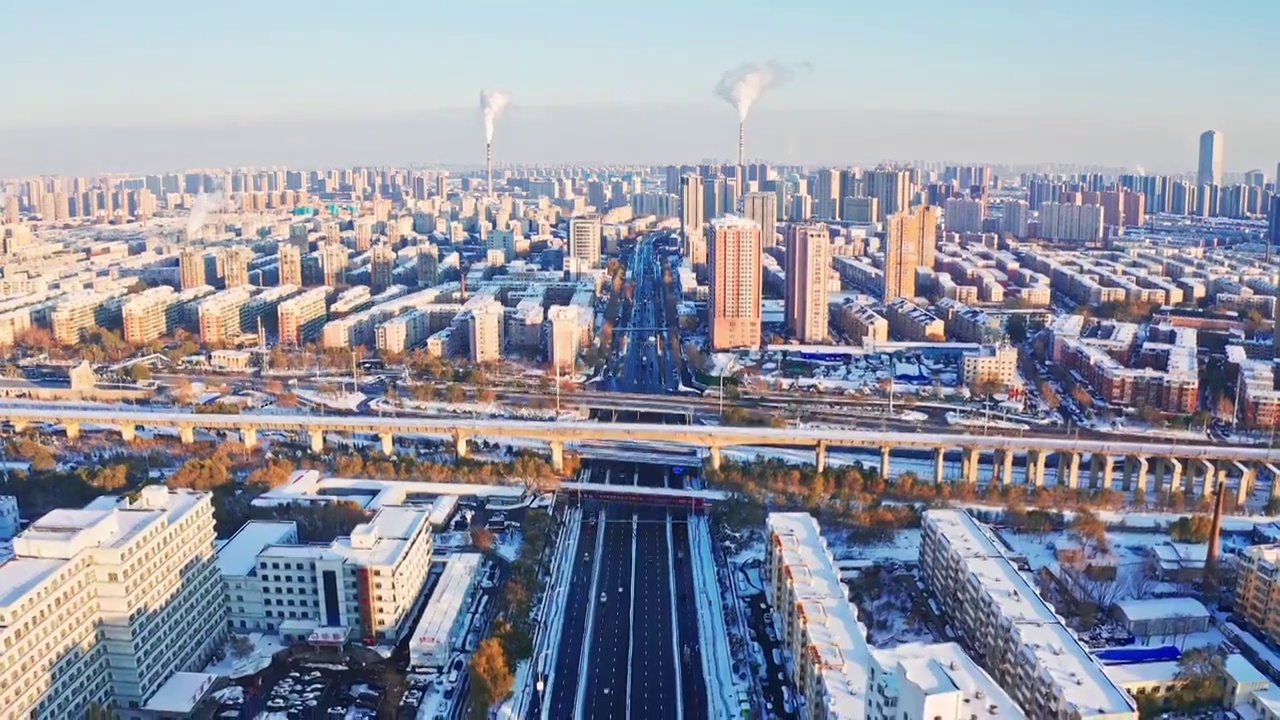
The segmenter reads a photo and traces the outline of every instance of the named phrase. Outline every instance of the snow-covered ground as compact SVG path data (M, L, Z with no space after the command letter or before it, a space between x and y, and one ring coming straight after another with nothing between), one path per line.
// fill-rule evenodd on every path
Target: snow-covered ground
M269 666L275 654L288 647L279 636L260 633L252 633L247 636L253 644L253 649L243 657L233 657L226 645L224 658L220 661L208 665L203 672L220 675L233 679L252 676Z
M362 393L355 392L335 393L323 393L300 389L294 392L295 396L301 401L308 404L320 406L330 409L338 410L355 411L359 409L360 405L369 398Z

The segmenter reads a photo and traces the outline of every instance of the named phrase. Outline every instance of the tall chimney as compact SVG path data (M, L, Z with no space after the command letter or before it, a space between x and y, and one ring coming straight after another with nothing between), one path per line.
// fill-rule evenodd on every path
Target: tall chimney
M487 191L489 198L493 199L494 195L492 166L491 143L486 141L486 160L487 182Z
M1216 571L1218 562L1222 517L1225 495L1225 480L1218 480L1215 491L1214 506L1204 568L1202 583L1205 596L1211 598L1216 598L1218 588Z
M744 122L740 122L739 129L738 156L738 166L742 168L745 164L745 151L744 128Z

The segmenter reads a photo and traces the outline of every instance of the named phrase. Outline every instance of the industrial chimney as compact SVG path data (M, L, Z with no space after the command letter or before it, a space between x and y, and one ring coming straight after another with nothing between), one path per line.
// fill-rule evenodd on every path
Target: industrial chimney
M1214 506L1202 581L1204 593L1207 598L1216 599L1218 590L1217 568L1220 543L1221 526L1225 495L1225 480L1217 480L1215 491Z

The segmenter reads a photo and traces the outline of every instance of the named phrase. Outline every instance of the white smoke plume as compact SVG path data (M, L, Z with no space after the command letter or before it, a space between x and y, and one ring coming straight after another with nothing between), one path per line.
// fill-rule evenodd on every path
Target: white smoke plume
M1141 176L1145 176L1146 174L1145 168L1140 164L1136 164L1136 171L1137 175Z
M480 105L483 117L486 143L492 143L494 132L495 121L503 112L510 103L510 98L507 94L499 92L482 90L480 94Z
M810 66L803 64L792 67L771 61L764 63L745 63L725 73L717 84L715 90L716 95L725 100L737 110L740 122L744 122L754 104L766 90L786 83L793 79L798 71L808 71Z
M207 221L210 214L225 211L231 209L231 201L219 187L212 192L207 194L202 192L198 194L193 203L186 225L186 232L188 239L196 236Z

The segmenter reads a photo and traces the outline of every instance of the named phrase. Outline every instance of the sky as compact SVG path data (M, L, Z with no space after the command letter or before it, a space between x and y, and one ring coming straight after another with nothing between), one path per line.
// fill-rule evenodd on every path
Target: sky
M722 73L744 62L771 61L813 68L763 95L747 121L747 155L780 162L871 164L883 160L1092 163L1177 173L1195 167L1198 132L1211 128L1224 132L1227 171L1262 167L1271 176L1280 157L1280 83L1275 72L1280 32L1280 3L1257 0L1076 0L1072 3L839 0L649 0L645 2L374 0L356 3L325 0L223 0L203 3L139 0L124 4L92 0L9 0L0 16L0 177L32 173L143 172L198 166L383 164L483 162L483 138L476 99L481 88L507 91L513 105L497 123L495 162L691 162L736 154L736 113L711 92Z

